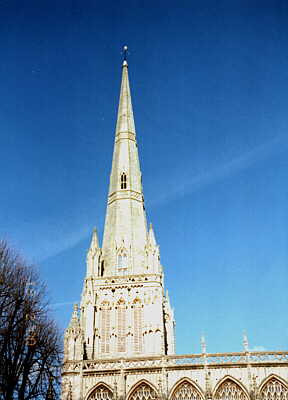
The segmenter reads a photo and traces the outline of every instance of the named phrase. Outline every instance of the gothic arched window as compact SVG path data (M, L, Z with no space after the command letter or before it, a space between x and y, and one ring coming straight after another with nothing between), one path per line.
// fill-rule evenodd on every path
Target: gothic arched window
M288 400L288 388L277 379L275 378L271 378L263 387L260 394L260 398L263 400Z
M127 175L123 172L121 175L121 189L127 189Z
M202 400L203 398L198 389L189 382L187 381L183 381L177 386L172 395L171 400Z
M217 400L228 400L226 399L233 400L249 400L247 396L241 387L235 382L231 379L226 379L218 388L215 394L214 399Z
M124 299L120 299L117 305L117 351L120 352L125 352L126 350L126 307Z
M101 322L100 331L101 351L103 353L109 353L110 349L110 308L109 303L105 301L105 302L102 303L100 310L101 311L100 318Z
M149 385L144 382L137 386L136 388L129 397L129 400L155 400L158 398L157 394L153 388Z
M89 395L88 400L112 400L113 396L113 394L107 387L102 384L100 385L98 385L93 392Z
M118 273L121 275L125 275L127 273L128 263L128 258L127 253L125 249L121 249L118 253L117 258L118 258L117 265L118 269Z
M134 352L137 353L141 353L143 350L143 337L142 333L143 317L143 311L141 302L139 299L135 299L133 303L133 309L134 307L133 314L133 320L134 330L133 334L134 340Z

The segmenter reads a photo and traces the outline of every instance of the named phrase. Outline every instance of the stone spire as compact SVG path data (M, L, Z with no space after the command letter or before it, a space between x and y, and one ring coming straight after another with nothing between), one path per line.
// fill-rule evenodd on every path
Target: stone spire
M136 136L130 90L128 74L128 64L125 58L122 67L122 79L115 136L114 149L108 199L104 232L102 250L102 260L104 264L104 276L118 274L117 267L119 263L123 263L123 273L136 274L143 272L145 263L145 252L144 250L147 238L147 226L142 189L141 174L136 140Z
M133 113L129 82L128 71L128 64L126 58L122 65L122 80L120 92L120 99L118 108L118 112L116 128L116 136L122 133L133 133L135 136L135 126Z

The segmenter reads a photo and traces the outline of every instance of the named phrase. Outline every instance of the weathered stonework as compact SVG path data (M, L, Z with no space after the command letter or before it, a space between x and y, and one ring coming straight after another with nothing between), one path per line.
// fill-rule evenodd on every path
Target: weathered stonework
M122 79L106 217L102 248L100 249L96 229L93 233L91 244L87 254L87 271L83 287L80 309L75 305L70 324L65 332L62 395L63 400L233 400L288 400L288 352L249 352L248 339L244 337L242 353L206 354L206 341L202 340L202 354L176 356L174 335L175 321L168 294L164 290L164 280L163 269L160 263L160 254L152 226L147 227L135 130L128 76L128 64L124 61L122 71Z

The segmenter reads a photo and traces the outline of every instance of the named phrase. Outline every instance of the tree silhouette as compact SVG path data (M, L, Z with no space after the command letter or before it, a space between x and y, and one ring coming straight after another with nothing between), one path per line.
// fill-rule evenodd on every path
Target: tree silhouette
M60 335L55 323L49 315L48 303L46 299L45 288L34 268L26 264L4 241L0 241L0 400L11 400L17 399L21 400L36 399L59 399L60 385L60 373L62 354L62 348Z

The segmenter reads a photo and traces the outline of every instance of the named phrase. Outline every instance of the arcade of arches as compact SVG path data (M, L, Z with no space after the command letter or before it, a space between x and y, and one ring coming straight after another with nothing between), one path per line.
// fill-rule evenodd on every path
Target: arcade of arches
M250 400L249 396L245 391L238 383L228 377L217 387L212 397L213 400ZM262 400L288 400L288 387L278 379L272 376L262 387L258 395L257 399ZM203 400L206 398L197 387L187 380L183 380L178 384L169 397L169 400ZM152 386L145 382L138 384L128 397L128 400L158 400L159 398L155 390ZM95 389L88 397L87 400L113 400L113 392L101 383Z

